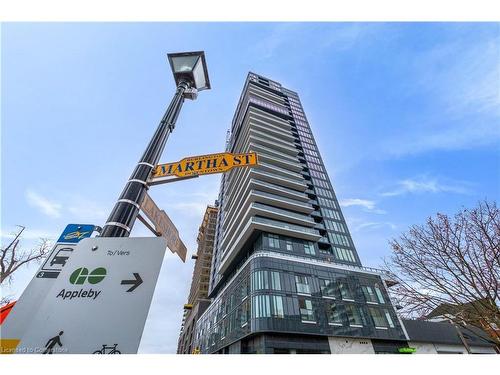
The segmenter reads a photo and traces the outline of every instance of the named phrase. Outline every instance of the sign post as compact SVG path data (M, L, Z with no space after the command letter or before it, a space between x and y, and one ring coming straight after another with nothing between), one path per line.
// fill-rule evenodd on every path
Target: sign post
M114 354L137 353L143 330L166 248L166 241L163 237L149 238L119 238L93 238L82 240L47 294L45 299L26 330L17 348L15 353L31 353Z

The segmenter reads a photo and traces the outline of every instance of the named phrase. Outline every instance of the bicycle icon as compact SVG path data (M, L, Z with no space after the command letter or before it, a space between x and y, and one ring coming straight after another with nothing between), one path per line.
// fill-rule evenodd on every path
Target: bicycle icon
M114 344L114 346L108 346L105 344L103 344L101 350L96 350L98 351L93 352L93 354L120 354L122 353L118 350L117 349L117 344ZM111 350L109 352L105 351L107 350Z

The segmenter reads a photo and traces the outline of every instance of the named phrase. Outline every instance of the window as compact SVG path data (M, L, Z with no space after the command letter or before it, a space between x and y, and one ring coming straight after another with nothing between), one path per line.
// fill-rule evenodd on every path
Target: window
M314 314L312 306L312 301L308 299L303 298L299 298L299 307L301 318L302 321L309 322L314 322Z
M247 324L249 316L249 306L248 301L245 301L241 306L240 324L242 328L243 327Z
M272 311L271 316L275 318L284 318L283 298L280 296L273 295L271 296L272 306Z
M356 263L356 260L352 251L352 250L340 248L338 247L333 247L333 250L336 258L340 260Z
M363 326L363 321L358 307L354 305L346 305L346 309L349 320L349 324L350 326L359 327Z
M291 240L287 239L286 242L286 250L288 251L292 251L293 249L293 244Z
M221 324L221 340L225 338L228 332L228 327L226 323L226 320L223 320Z
M376 284L374 288L378 299L379 303L385 303L385 301L383 297L383 295L378 285Z
M305 276L295 276L296 287L297 289L297 293L310 294L310 290L307 277Z
M334 325L343 325L342 318L339 305L334 303L331 303L326 306L327 310L327 319L329 324Z
M339 287L341 294L342 299L345 300L353 301L353 297L350 289L348 284L345 282L341 282L340 284L339 282Z
M387 310L384 311L384 315L381 310L381 309L370 307L369 310L371 316L373 320L374 324L376 328L387 328L388 324L388 321L386 320L385 313L386 311L389 316L390 319L390 316ZM394 325L391 318L391 327L394 327Z
M252 273L251 283L251 287L252 291L256 290L267 289L269 288L268 277L268 272L266 271L256 271Z
M252 298L253 316L256 318L270 317L271 316L270 305L269 295L257 295Z
M271 273L270 271L270 283L271 289L276 290L281 290L280 274L277 272L272 271Z
M279 236L275 234L269 234L269 246L273 248L278 248L280 247Z
M322 279L319 280L320 284L321 290L323 297L326 297L335 298L335 282L330 280Z
M330 240L333 244L346 246L350 246L350 244L347 236L341 234L333 233L328 233Z
M388 310L386 309L383 310L388 323L391 328L395 328L394 323L390 314Z
M374 291L373 291L372 287L368 286L361 286L362 290L368 304L369 303L377 303L377 296L376 296Z
M242 281L240 288L241 295L241 299L242 301L246 299L248 296L248 284L246 280Z
M304 243L304 250L306 254L311 255L315 255L315 253L314 244L312 242L308 242L308 241Z

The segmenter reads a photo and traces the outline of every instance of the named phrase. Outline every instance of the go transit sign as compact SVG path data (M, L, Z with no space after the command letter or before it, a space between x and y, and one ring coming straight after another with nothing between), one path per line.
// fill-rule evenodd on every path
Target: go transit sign
M176 162L158 165L155 169L152 176L154 178L159 178L169 176L185 177L205 174L222 173L227 171L235 167L245 167L258 165L258 158L256 153L254 152L235 154L225 152L225 153L210 154L198 156L188 157Z
M84 239L77 244L73 254L46 294L45 298L24 323L26 327L22 335L10 348L10 352L22 354L38 353L43 354L61 353L76 354L133 354L137 352L163 260L166 248L166 240L161 237L97 237Z

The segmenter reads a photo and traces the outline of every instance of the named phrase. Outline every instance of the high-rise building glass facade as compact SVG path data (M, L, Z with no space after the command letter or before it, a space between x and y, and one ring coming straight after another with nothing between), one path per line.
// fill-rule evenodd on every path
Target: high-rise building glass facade
M347 338L366 339L372 349L389 348L406 345L406 335L388 296L384 274L362 266L299 98L297 94L278 83L256 74L249 73L234 116L226 151L237 153L256 151L259 158L259 168L239 168L224 174L221 183L214 252L211 269L209 294L212 304L198 320L194 344L204 353L331 353L338 341Z

